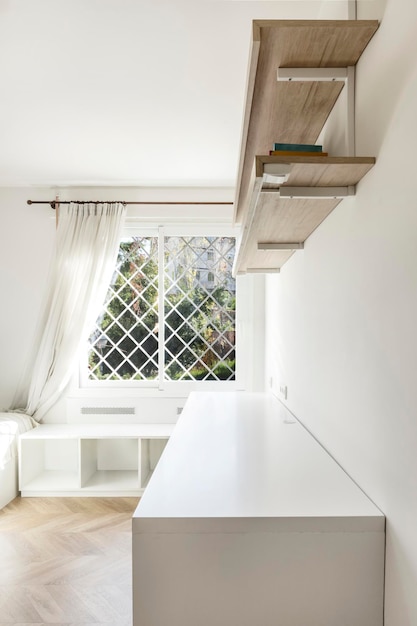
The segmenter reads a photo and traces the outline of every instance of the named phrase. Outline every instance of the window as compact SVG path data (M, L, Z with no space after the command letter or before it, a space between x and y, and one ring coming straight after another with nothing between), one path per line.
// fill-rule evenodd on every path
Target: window
M172 236L161 233L150 236L128 236L121 241L116 267L102 312L89 339L88 348L88 380L98 383L108 381L181 381L234 381L236 371L235 330L236 284L231 274L236 241L233 237L203 236Z

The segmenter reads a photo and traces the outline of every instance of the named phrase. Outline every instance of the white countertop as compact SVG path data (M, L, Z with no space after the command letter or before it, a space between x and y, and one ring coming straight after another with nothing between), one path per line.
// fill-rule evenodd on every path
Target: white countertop
M146 520L185 519L249 518L253 519L300 518L367 519L382 528L384 516L361 490L278 400L270 394L237 392L192 393L189 398L153 476L135 512L133 522L134 533L145 530Z

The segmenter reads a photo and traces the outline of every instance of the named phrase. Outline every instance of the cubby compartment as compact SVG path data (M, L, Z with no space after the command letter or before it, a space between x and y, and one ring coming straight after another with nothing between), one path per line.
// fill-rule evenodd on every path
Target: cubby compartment
M42 424L32 430L22 434L20 438L19 470L20 476L19 488L22 496L79 496L141 496L169 438L175 425L158 423L154 424Z
M101 439L81 439L81 489L113 491L137 491L139 487L138 469L139 465L139 457L138 438L116 438L112 439L105 438Z
M44 492L44 491L61 492L71 491L79 488L80 484L79 467L79 441L75 439L56 439L52 438L42 439L21 439L21 453L20 458L25 458L25 463L20 463L20 490L26 490Z
M143 490L147 485L159 460L168 441L168 438L147 438L145 439L141 439L141 459L140 486Z

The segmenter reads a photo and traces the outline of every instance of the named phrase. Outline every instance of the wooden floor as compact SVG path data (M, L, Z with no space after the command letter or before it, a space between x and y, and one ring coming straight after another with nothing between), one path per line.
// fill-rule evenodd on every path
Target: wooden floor
M53 624L63 626L132 626L131 579L131 518L139 498L17 498L0 511L0 626L40 626Z

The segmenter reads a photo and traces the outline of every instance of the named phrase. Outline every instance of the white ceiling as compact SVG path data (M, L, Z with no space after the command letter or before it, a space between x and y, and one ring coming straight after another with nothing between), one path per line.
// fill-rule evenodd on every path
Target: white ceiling
M2 95L0 101L0 185L74 185L231 187L236 178L252 18L271 18L314 17L321 3L317 0L270 2L202 0L0 0L0 82Z

